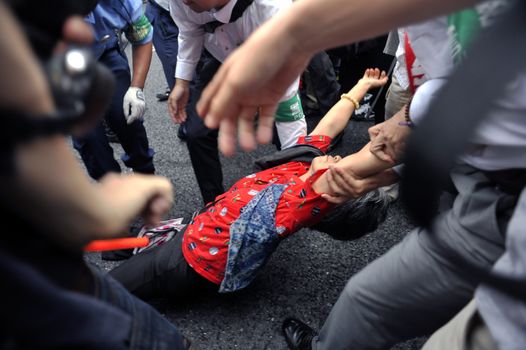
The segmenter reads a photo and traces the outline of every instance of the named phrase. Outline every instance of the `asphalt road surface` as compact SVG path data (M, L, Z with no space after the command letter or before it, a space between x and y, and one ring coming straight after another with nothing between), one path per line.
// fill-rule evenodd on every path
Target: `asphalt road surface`
M387 219L378 230L356 241L348 242L337 241L322 233L304 228L283 242L278 248L263 271L251 286L237 294L200 297L190 300L156 300L151 303L201 349L287 349L286 344L281 333L281 321L288 316L297 316L316 329L320 328L349 278L401 240L412 226L400 204L395 202L390 209ZM168 177L173 183L176 195L175 204L169 214L170 218L187 216L203 205L185 144L176 137L178 126L174 125L167 114L166 102L157 102L155 94L164 91L166 84L159 61L154 53L145 91L147 106L145 123L151 145L155 150L155 163L157 174ZM253 160L259 156L274 151L273 146L266 145L251 153L238 152L235 157L222 159L225 187L229 187L238 179L252 172ZM359 149L368 141L367 128L372 125L367 122L350 122L345 132L343 142L332 153L344 155ZM102 261L99 253L92 253L86 258L108 271L117 263ZM417 349L422 345L422 338L396 345L393 349ZM120 147L114 146L117 157L122 153ZM316 123L316 117L309 116L309 124Z

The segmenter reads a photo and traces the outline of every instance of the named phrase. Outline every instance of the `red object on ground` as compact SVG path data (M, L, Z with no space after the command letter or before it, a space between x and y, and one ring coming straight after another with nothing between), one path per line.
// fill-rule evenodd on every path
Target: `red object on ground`
M149 243L149 237L143 237L135 238L123 238L100 240L94 240L84 247L84 251L90 252L97 251L101 251L116 250L143 247L147 246Z

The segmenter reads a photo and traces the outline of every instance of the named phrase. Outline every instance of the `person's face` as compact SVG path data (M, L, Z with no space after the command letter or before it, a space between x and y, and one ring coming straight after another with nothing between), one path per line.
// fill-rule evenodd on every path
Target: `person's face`
M213 9L219 9L231 0L182 0L182 2L192 10L195 12L200 13L208 11L210 11Z
M321 156L315 157L311 163L311 165L310 169L312 173L314 173L319 170L326 169L328 168L330 164L334 164L339 162L342 158L341 156L336 156L324 155L326 156Z

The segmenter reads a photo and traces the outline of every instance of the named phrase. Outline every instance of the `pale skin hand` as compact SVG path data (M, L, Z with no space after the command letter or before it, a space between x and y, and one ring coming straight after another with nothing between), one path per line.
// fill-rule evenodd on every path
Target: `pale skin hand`
M90 240L115 237L123 233L129 223L136 215L143 215L146 221L152 223L159 220L171 205L173 196L171 185L167 179L152 176L138 175L107 175L99 184L91 182L79 165L64 137L56 136L37 139L32 142L20 145L15 149L16 175L6 176L0 184L0 197L3 201L10 198L8 205L26 220L41 227L56 242L71 249L79 249ZM26 111L36 114L48 114L54 112L54 105L49 91L40 83L46 80L21 31L13 21L9 11L0 2L0 27L5 35L0 38L0 47L11 48L0 52L0 61L11 63L0 67L0 82L6 86L13 86L12 75L3 73L10 72L31 72L23 82L24 91L17 90L24 96L36 96L35 100L40 103L25 104ZM64 37L72 42L90 43L91 37L90 29L81 17L72 17L64 24ZM0 94L0 105L8 105L13 102L11 95Z
M186 107L188 103L190 95L190 91L189 86L190 82L182 79L177 79L174 87L169 96L167 106L168 104L168 111L171 118L174 123L179 124L183 123L187 120Z
M201 117L205 117L205 125L210 128L220 128L219 137L219 148L225 155L231 155L235 152L236 135L239 131L239 142L241 147L246 150L250 150L254 148L256 141L253 128L255 116L259 109L257 136L257 143L267 143L271 141L274 116L278 102L292 82L299 76L309 62L311 56L304 53L293 45L293 41L287 39L288 34L285 33L282 41L276 43L268 40L268 33L278 29L264 25L250 37L255 39L249 42L244 50L236 50L222 65L219 71L204 91L197 106L197 111ZM284 51L290 53L292 59L286 59L287 55L278 55L271 60L265 59L253 54L253 50L261 50L273 52Z
M274 16L249 37L247 41L227 59L203 94L198 104L198 112L210 129L220 127L219 138L219 149L226 154L233 154L235 149L236 133L239 133L239 141L242 148L251 149L255 143L253 127L249 124L253 122L257 107L262 107L257 133L257 141L261 143L269 142L271 135L271 127L276 106L284 91L304 69L312 55L321 50L361 40L385 33L391 29L461 9L477 2L477 0L407 0L401 1L379 0L303 0L294 2L292 6Z
M407 138L411 132L411 128L405 125L399 125L400 122L405 123L405 112L406 106L405 106L391 118L383 122L372 127L368 130L371 142L370 152L382 160L394 164L398 163L404 151Z
M337 204L341 204L353 198L357 198L374 189L394 183L398 181L398 177L395 172L390 169L385 170L379 173L363 178L358 177L350 171L345 171L336 165L330 165L327 174L327 181L330 190L320 196L331 203Z

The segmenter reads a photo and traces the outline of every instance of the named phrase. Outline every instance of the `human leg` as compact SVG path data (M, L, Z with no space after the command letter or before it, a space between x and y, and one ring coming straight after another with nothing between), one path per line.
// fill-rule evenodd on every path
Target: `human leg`
M179 31L177 26L171 17L169 12L151 1L147 4L146 15L152 24L154 30L153 38L152 40L157 54L161 62L163 70L169 89L173 89L175 82L175 68L177 63L178 43L178 37Z
M158 297L168 297L172 298L183 297L195 294L197 290L208 291L217 291L218 286L207 280L195 272L188 264L184 258L181 246L184 232L180 232L173 239L157 248L151 249L136 255L132 257L111 271L110 275L123 285L125 288L135 295L143 299L148 299Z
M510 196L501 192L479 171L468 166L458 166L452 174L452 179L459 192L452 209L435 220L433 233L419 228L410 233L404 240L352 278L347 285L334 306L319 335L313 342L313 349L384 348L408 338L429 333L437 328L456 314L471 298L478 281L469 278L469 270L464 266L459 266L451 261L451 251L475 265L488 270L503 251L503 227L515 205Z
M423 346L422 350L440 350L444 349L453 350L495 350L498 348L492 338L487 327L482 320L478 313L475 301L471 301L467 306L462 309L453 319L434 333Z
M102 121L99 121L93 130L81 137L73 137L73 146L79 153L85 165L87 172L93 179L97 180L109 172L115 172L119 173L121 170L120 166L114 157L113 149L110 145L106 135L105 128Z
M325 115L340 98L340 85L337 80L335 72L331 60L326 52L320 52L311 59L307 68L309 71L310 80L317 98L321 116Z
M219 155L217 140L218 133L217 129L213 130L206 127L201 119L198 115L195 107L203 89L212 78L219 67L221 63L205 52L201 58L200 66L195 80L191 85L191 95L186 109L187 115L187 119L185 123L186 129L187 145L194 172L205 204L214 200L216 196L220 195L224 192L223 181L223 177Z
M386 120L390 118L399 111L402 107L408 103L411 98L411 93L409 89L403 89L397 79L395 75L393 74L390 86L386 94L385 111L385 118Z
M135 172L151 174L155 172L153 161L154 150L150 148L146 132L142 120L137 120L128 125L124 116L123 106L123 99L126 92L130 85L131 78L128 63L126 57L115 48L105 53L101 58L101 62L111 69L116 79L116 87L113 99L105 118L111 129L116 133L121 144L125 152L122 159L126 166L132 168Z
M129 345L129 349L174 349L181 350L189 348L190 342L183 337L171 323L150 306L132 295L120 284L107 274L103 274L94 268L94 272L97 287L95 298L107 303L129 315L131 319L131 329L128 341Z

